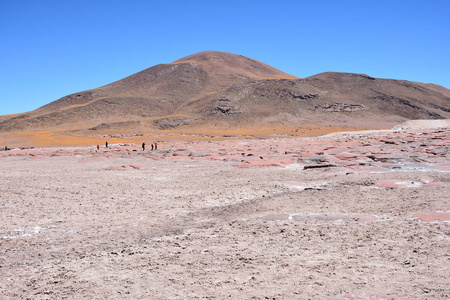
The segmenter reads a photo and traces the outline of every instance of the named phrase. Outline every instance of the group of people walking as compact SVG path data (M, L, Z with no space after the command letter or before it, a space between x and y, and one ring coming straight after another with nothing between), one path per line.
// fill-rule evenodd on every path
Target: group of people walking
M158 145L157 142L151 144L151 151L157 150L158 149ZM144 141L142 144L142 150L145 151L145 150L146 145ZM109 148L109 145L107 141L105 143L105 148ZM100 148L99 144L98 146L97 144L97 150L101 149ZM5 149L6 151L6 146Z
M152 142L151 147L151 151L156 150L157 150L158 145L155 141L154 145ZM146 146L145 142L143 143L142 144L142 150L145 151L145 146Z
M158 145L157 142L151 144L151 151L157 150L158 149ZM2 150L6 151L11 150L8 146L3 147L5 148L0 148L0 150ZM146 145L144 141L142 144L142 150L145 151L145 149ZM105 148L109 148L109 145L107 141L105 143ZM97 144L97 150L101 149L100 148L99 144L98 146Z

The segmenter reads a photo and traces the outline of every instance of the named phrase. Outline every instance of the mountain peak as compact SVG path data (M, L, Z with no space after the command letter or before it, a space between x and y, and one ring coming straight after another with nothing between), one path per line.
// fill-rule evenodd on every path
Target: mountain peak
M205 51L197 53L181 58L174 62L196 61L198 62L212 60L223 60L227 58L229 59L231 58L238 59L239 57L243 57L243 56L225 52L217 51Z
M293 76L261 62L244 56L225 52L215 51L206 51L187 56L172 63L172 64L176 64L190 62L201 66L211 74L221 75L219 74L229 74L236 76L247 77L257 79L298 79L298 77Z

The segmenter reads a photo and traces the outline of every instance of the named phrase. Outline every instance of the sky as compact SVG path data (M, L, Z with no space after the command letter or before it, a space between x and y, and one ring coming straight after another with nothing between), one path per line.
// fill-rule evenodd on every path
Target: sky
M438 84L450 89L450 0L380 0L374 1L332 0L310 1L296 0L260 1L246 0L209 1L169 0L79 0L75 1L29 0L0 0L0 115L27 112L70 94L102 86L158 64L172 62L186 56L208 50L222 51L246 56L263 62L287 73L303 78L327 71L361 73L380 78L398 79Z

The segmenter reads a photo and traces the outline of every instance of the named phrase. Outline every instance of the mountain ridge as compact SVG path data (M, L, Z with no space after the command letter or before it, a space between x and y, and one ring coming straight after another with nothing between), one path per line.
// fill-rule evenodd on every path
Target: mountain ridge
M371 128L387 128L411 119L450 119L450 90L434 84L418 83L404 80L380 79L363 74L326 72L303 78L295 77L256 60L239 55L223 52L205 51L182 58L171 63L156 65L101 87L68 95L32 111L0 118L0 133L40 130L76 132L81 135L91 135L114 130L119 132L192 133L219 130L241 132L243 128L249 132L261 128L273 129L278 132L293 133L301 127L324 126ZM103 124L121 124L116 126Z

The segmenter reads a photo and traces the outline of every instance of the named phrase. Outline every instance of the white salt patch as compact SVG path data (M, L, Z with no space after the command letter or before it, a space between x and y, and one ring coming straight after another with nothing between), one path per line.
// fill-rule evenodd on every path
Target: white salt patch
M401 181L398 181L394 182L395 184L400 185L407 187L412 187L410 188L417 187L421 187L422 185L421 183L417 182L407 182Z
M285 168L290 169L303 169L304 165L303 164L293 163L295 164L291 164L285 165Z
M23 228L8 230L1 230L0 233L2 232L9 233L8 235L4 235L0 236L0 238L5 239L13 239L21 237L30 237L35 234L37 234L50 228L53 228L57 226L44 227L36 226L35 227L27 229L21 229Z

